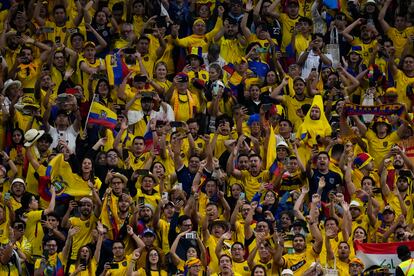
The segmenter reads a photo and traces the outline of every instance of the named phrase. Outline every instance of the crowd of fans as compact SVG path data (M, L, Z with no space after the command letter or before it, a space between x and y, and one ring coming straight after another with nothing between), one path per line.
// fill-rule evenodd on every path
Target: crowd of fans
M0 102L1 106L0 147L0 275L255 275L361 275L366 272L387 275L389 267L371 267L356 256L355 243L382 243L414 240L413 174L414 164L413 111L414 91L414 1L392 0L165 0L92 0L8 0L0 2ZM96 102L104 107L97 121L89 121L91 104ZM414 275L414 266L397 267L397 275ZM105 124L112 110L118 116L113 128ZM410 261L406 248L398 256Z

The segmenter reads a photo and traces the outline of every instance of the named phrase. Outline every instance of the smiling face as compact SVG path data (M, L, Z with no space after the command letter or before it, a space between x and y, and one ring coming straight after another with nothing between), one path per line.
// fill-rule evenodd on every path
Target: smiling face
M159 254L157 250L152 250L148 253L149 255L149 260L150 264L154 265L157 264L158 264L159 260Z
M91 173L92 169L92 162L89 158L85 158L83 161L81 166L83 174L84 173Z
M327 170L329 167L329 156L325 154L319 154L317 158L317 168L322 171Z

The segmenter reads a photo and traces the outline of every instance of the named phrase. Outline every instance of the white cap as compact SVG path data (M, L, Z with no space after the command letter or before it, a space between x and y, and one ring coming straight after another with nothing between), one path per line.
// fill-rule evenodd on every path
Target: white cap
M367 0L366 3L366 4L373 3L371 4L376 4L376 1L374 0Z
M358 207L359 208L361 206L359 202L354 200L351 201L349 206L352 207Z
M282 276L288 275L292 275L293 276L294 274L292 270L290 269L284 269L281 273Z

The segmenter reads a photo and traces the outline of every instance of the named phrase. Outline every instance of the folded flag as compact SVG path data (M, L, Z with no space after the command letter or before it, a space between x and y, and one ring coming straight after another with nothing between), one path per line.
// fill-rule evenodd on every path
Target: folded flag
M278 162L278 161L276 158L273 163L269 169L270 173L275 176L278 176L280 173L280 168Z
M56 200L60 201L65 200L72 196L76 197L91 196L91 191L86 181L85 181L78 175L73 173L69 163L64 160L64 154L59 154L51 160L46 170L45 176L41 176L39 180L38 193L44 200L49 201L51 197L50 190L50 186L53 185L56 190Z
M87 119L87 124L98 125L99 125L112 129L114 129L117 123L117 114L113 111L108 108L97 102L93 101L91 105L89 113Z
M149 130L144 134L144 141L145 147L144 151L146 152L150 151L151 148L153 144L153 137L152 132L153 131Z
M112 55L108 55L105 57L105 61L108 66L107 67L107 72L109 84L112 86L121 84L125 76L128 75L129 71L128 67L124 61L122 59L118 53L116 53Z

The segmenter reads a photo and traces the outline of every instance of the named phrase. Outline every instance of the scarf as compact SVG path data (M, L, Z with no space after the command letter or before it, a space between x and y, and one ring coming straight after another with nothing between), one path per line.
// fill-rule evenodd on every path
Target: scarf
M20 64L19 66L20 70L18 74L21 79L28 78L31 76L35 76L36 74L36 70L37 68L35 64L31 63L29 64Z
M179 112L179 94L177 90L176 89L173 93L171 103L172 101L174 113L175 114L175 118L178 118ZM190 118L193 117L194 108L196 107L194 103L194 101L189 90L187 90L187 94L189 107L189 116Z

